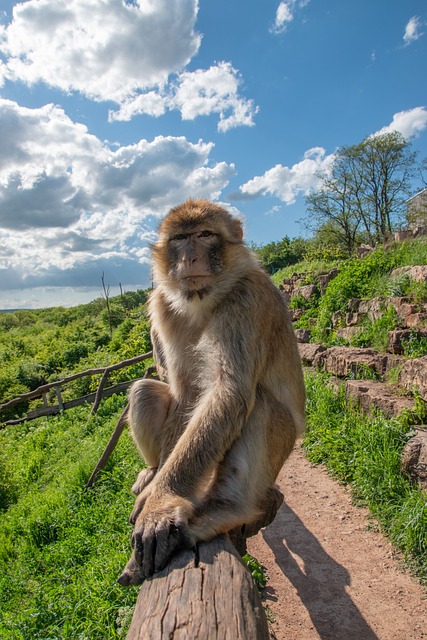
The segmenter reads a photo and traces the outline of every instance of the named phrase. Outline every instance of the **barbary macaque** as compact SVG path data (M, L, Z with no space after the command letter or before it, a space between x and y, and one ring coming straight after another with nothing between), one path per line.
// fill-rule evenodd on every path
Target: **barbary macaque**
M264 501L296 439L303 431L305 394L302 370L296 341L284 297L272 283L250 250L242 243L242 224L222 207L205 200L189 200L170 211L159 227L158 239L153 248L154 277L157 285L149 300L153 348L160 380L140 380L132 385L129 401L129 420L134 440L147 466L139 475L132 489L138 494L130 520L134 525L132 557L119 580L122 584L136 584L164 567L175 550L208 540L237 526L254 522L260 515Z

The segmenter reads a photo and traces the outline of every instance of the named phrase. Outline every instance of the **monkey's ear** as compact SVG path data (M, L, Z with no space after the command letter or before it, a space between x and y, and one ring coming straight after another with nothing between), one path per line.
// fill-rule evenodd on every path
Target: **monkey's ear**
M233 235L237 241L241 242L243 239L243 229L241 221L238 219L234 218L233 221Z

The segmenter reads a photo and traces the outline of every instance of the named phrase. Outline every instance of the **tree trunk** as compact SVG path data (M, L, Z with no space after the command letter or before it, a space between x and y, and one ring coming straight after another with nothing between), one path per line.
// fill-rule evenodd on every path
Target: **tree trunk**
M143 583L140 590L127 640L247 640L268 640L269 635L267 622L257 589L249 572L231 543L227 535L216 537L212 542L199 543L196 551L184 550L174 556L166 568Z

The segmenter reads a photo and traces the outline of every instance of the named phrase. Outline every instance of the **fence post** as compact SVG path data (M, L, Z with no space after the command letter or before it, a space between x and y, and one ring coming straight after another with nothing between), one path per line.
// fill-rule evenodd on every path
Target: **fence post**
M64 407L61 393L61 389L59 385L55 385L54 388L58 402L58 405L61 412L65 411L64 410Z

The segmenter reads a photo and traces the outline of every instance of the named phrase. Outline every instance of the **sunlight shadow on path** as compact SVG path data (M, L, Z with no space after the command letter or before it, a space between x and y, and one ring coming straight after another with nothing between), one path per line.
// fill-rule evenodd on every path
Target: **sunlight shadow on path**
M307 610L320 638L324 640L378 640L377 636L368 624L345 589L350 583L349 572L328 555L317 539L285 502L280 509L273 523L263 531L264 540L274 553L277 565L296 590L301 601Z

